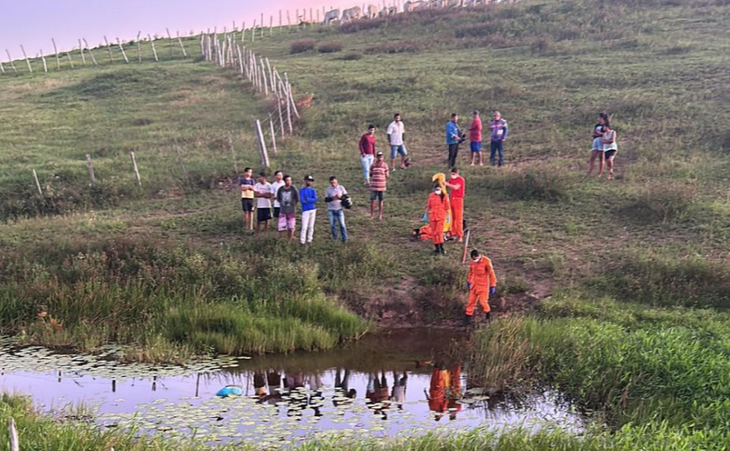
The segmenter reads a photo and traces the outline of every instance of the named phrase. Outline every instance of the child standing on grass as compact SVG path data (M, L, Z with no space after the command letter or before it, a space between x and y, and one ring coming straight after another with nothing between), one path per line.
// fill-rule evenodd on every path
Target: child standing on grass
M254 195L257 200L257 212L256 237L260 236L259 235L262 222L264 226L264 233L268 235L269 227L269 222L271 219L271 207L272 185L266 181L266 173L262 172L259 175L259 181L254 187Z
M245 168L243 175L239 180L239 185L241 189L242 197L241 201L242 203L242 208L244 215L244 219L247 230L253 230L253 220L254 198L254 188L255 182L252 177L252 168Z
M290 242L293 240L296 223L296 208L299 201L299 194L297 188L293 186L291 176L285 175L283 178L284 184L277 192L277 200L280 204L280 208L278 224L278 229L281 235L286 231Z
M588 176L590 176L594 170L596 158L599 160L599 178L603 171L604 159L605 156L603 152L604 148L603 140L603 136L605 132L605 128L607 121L607 114L602 112L598 115L597 123L593 130L593 137L591 153L589 164Z
M616 131L611 128L609 123L607 120L604 129L604 134L602 139L604 146L604 156L608 170L607 180L612 180L614 173L614 161L617 151Z

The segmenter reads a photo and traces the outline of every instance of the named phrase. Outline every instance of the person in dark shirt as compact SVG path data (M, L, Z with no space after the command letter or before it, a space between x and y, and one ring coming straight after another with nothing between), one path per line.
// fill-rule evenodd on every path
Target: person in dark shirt
M286 231L288 235L289 241L293 240L296 223L296 207L299 202L299 194L297 188L293 186L291 176L285 174L284 179L284 186L280 187L277 192L277 200L280 205L280 212L279 216L278 229L281 235Z

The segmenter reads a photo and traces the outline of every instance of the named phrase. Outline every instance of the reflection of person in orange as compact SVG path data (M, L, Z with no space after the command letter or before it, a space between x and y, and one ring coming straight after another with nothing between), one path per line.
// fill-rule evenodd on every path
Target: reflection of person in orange
M461 409L461 404L457 403L461 396L461 366L457 364L449 367L442 363L439 363L434 366L430 382L429 392L424 391L431 411L435 413L435 421L439 421L448 411L450 420L454 420L457 414Z
M431 228L431 235L435 248L435 254L446 254L443 247L444 239L444 223L450 211L450 204L445 192L443 192L441 186L436 186L433 193L430 194L426 209L426 213L429 219Z
M456 236L459 242L463 242L464 231L463 228L463 217L465 190L465 179L459 175L459 170L455 167L451 169L451 179L444 185L450 189L450 197L452 217L452 235Z
M268 395L260 396L258 403L264 403L274 404L281 400L281 373L272 370L267 373L266 378L267 385L269 390Z
M266 395L266 385L264 375L262 371L256 371L254 374L253 380L255 396L259 398L264 398Z
M484 311L487 319L490 319L490 307L488 302L490 294L495 294L497 281L490 258L482 255L476 250L472 250L471 255L472 263L471 261L467 282L467 287L469 290L469 298L465 313L464 322L464 326L469 326L478 302Z

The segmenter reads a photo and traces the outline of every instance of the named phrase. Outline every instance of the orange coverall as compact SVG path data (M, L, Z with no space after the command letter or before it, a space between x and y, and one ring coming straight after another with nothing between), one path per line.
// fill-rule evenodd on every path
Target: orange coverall
M427 207L428 215L431 227L431 233L433 241L435 245L444 243L444 225L447 215L450 210L450 204L447 194L442 196L435 193L431 193L428 202Z
M450 193L450 197L452 217L452 226L451 230L454 235L459 238L463 238L464 234L463 227L464 197L465 187L465 180L460 175L454 179L450 179L448 182L453 185L459 185L460 189L451 189Z
M488 302L489 298L489 292L491 287L496 287L497 281L495 273L490 259L485 256L481 256L479 260L471 262L467 281L471 284L468 303L465 312L467 316L473 316L477 303L481 306L485 313L490 312L490 307Z
M455 365L445 369L441 369L437 366L434 367L431 377L429 390L427 398L428 398L429 409L434 412L443 414L451 408L456 409L452 412L455 413L461 410L461 405L455 402L461 398L461 385L460 374L461 370L460 365Z

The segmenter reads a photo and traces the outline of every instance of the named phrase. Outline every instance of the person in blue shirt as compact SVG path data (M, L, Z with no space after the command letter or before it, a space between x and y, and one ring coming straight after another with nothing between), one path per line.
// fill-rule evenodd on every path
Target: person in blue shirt
M313 240L314 227L316 218L316 204L318 200L316 191L312 186L314 179L311 175L307 175L304 179L305 186L299 191L299 196L302 209L302 227L300 237L300 241L302 245L307 244L311 244Z
M451 116L451 120L446 125L446 143L448 146L448 164L449 168L455 167L459 149L459 145L462 141L461 131L458 125L458 115L454 112Z

